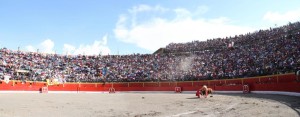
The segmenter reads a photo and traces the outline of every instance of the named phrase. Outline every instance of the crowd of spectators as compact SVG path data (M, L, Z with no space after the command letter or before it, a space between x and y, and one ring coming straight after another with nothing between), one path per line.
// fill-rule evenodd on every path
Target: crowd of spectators
M196 41L185 43L171 43L165 47L163 53L153 54L144 54L92 56L80 55L67 55L49 54L33 52L13 51L6 48L0 49L0 76L10 76L10 80L35 81L44 81L47 79L57 79L61 82L143 82L148 81L152 82L161 81L181 81L200 80L213 79L238 78L278 74L293 72L300 64L300 23L296 22L287 25L266 30L260 30L256 32L243 35L238 35L231 37L212 39L205 41Z

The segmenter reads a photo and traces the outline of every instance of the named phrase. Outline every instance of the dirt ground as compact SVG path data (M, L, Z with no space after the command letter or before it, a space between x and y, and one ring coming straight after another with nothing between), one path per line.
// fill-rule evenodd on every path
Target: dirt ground
M32 94L16 93L0 93L0 117L154 117L203 117L254 117L252 116L261 117L300 117L300 97L277 95L247 94L216 94L211 97L198 99L194 94L156 93L122 93L108 94L104 93L92 94L83 93L75 94L38 94L30 93Z

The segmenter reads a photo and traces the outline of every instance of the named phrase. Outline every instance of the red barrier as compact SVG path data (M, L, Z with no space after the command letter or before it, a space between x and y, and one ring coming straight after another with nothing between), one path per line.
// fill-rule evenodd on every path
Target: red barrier
M189 87L193 85L193 83L191 82L178 82L177 85L179 87Z
M256 91L282 91L295 92L299 92L300 94L300 82L294 82L292 83L288 83L272 84L253 84L252 87L253 85L253 90Z
M224 80L214 80L209 82L211 86L221 86L226 84Z
M114 87L129 87L129 84L131 83L114 83L114 85L113 83ZM110 84L104 84L108 87L112 87L112 85Z
M143 87L143 83L129 83L129 87Z
M244 78L246 79L242 79L244 85L245 84L252 84L259 83L259 78Z
M160 85L160 83L158 82L150 83L152 82L149 83L145 82L144 85L144 87L159 87Z
M208 86L209 82L207 81L195 81L194 83L193 81L193 86L203 87L201 86L205 85Z
M266 84L273 83L277 83L277 78L275 77L264 77L259 79L261 80L257 83L262 84Z
M243 91L243 85L229 85L225 86L215 86L215 90L220 91Z
M238 85L242 84L242 79L228 79L230 80L225 80L227 85Z
M177 86L177 82L161 82L160 85L162 87L176 87Z
M243 91L244 85L248 85L250 91L283 91L296 92L300 92L300 82L296 82L296 76L293 74L288 74L284 75L278 75L259 77L248 78L238 79L216 80L206 81L199 81L177 82L136 82L114 83L68 83L48 86L48 91L108 91L112 86L115 90L120 91L174 91L174 87L180 87L182 91L195 91L204 85L206 85L211 88L217 91ZM45 82L27 82L22 84L20 81L11 81L7 83L3 82L0 83L0 91L39 91L42 87L47 86Z
M281 83L285 82L286 83L291 82L295 82L296 80L296 75L290 74L288 75L284 75L278 76L279 80L278 78L278 82L282 82Z

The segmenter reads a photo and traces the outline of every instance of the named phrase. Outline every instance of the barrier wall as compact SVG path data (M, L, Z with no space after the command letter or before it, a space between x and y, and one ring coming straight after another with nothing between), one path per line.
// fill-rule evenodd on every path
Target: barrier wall
M174 91L174 87L181 87L181 91L195 91L204 85L206 85L211 88L217 91L243 91L243 85L248 85L250 91L279 91L292 92L296 92L300 93L300 82L296 82L296 76L293 74L285 74L283 75L277 75L258 77L247 78L235 79L217 80L197 81L175 82L133 82L111 83L70 83L51 85L49 87L46 82L29 82L23 83L19 81L11 81L7 83L3 82L4 81L0 82L0 91L40 91L42 87L47 86L49 91L71 91L75 92L82 91L89 91L98 92L109 91L109 89L113 87L116 92L123 91Z

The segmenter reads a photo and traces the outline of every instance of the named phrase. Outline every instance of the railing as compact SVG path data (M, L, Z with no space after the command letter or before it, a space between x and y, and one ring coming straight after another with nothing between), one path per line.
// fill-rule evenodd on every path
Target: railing
M216 90L230 90L237 91L240 90L241 92L244 85L248 85L250 90L278 90L289 91L286 89L276 88L282 85L288 87L293 91L300 92L300 88L292 88L298 86L288 86L291 85L296 85L300 86L296 79L296 75L292 73L288 73L290 74L274 75L257 77L245 78L232 79L216 80L192 81L185 81L177 82L179 81L169 82L122 82L100 83L69 83L61 84L49 85L45 82L35 82L31 81L27 82L17 81L13 80L7 83L3 82L0 82L0 91L7 90L11 90L18 91L16 90L27 91L37 91L41 88L47 86L50 91L107 91L111 88L113 88L117 91L174 91L174 87L181 87L183 91L194 91L205 85L212 88Z

